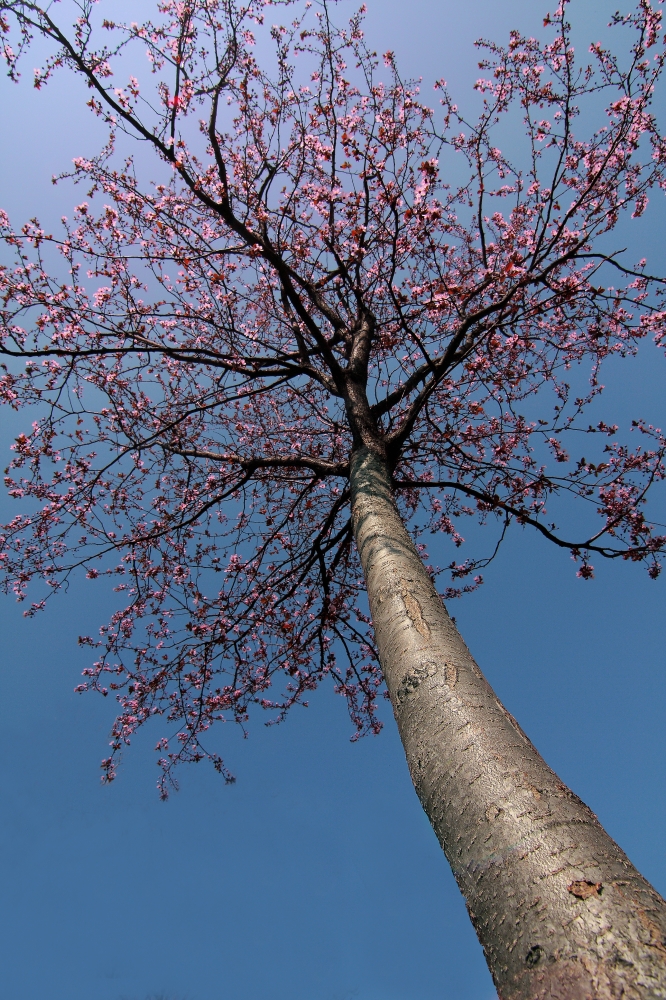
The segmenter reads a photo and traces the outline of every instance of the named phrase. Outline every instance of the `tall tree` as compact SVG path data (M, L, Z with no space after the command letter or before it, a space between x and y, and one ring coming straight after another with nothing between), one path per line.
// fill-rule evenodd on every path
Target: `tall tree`
M52 43L52 55L34 77L39 88L61 67L81 75L90 89L89 107L110 129L100 155L74 161L73 179L90 191L60 235L47 234L35 219L16 232L2 214L3 241L15 258L1 267L0 398L14 408L38 404L38 420L17 441L6 484L23 509L0 534L4 586L23 600L31 583L55 594L76 570L113 579L125 604L88 644L100 651L81 688L114 694L121 706L103 776L112 781L120 749L155 715L173 724L159 742L165 796L178 762L208 759L230 781L224 760L205 745L213 722L231 718L243 726L256 706L278 720L324 680L347 699L357 735L380 730L375 704L386 685L417 792L454 871L502 1000L666 997L666 905L581 802L553 773L490 689L441 602L478 585L487 558L450 563L455 585L440 593L422 541L425 532L442 533L460 547L459 518L477 515L503 538L511 522L528 525L572 554L587 579L595 557L643 562L655 578L666 542L646 517L647 490L664 476L665 437L639 420L632 448L609 423L588 423L604 359L631 355L642 337L666 338L663 280L624 258L611 236L622 219L644 213L650 189L666 186L666 145L652 107L666 57L660 12L643 0L632 14L615 17L621 55L595 44L583 64L576 63L564 1L546 23L548 43L512 33L507 47L485 42L479 121L467 122L440 81L437 111L421 103L418 84L402 81L390 52L380 62L364 43L360 14L343 30L331 24L329 2L297 5L288 0L164 0L151 21L121 25L102 17L103 3L71 0L76 19L68 31L50 5L0 0L0 26L11 77L36 34ZM161 177L151 185L125 150L127 135L153 150ZM292 7L288 26L262 27L269 7ZM582 538L565 527L581 507L590 526ZM567 451L583 432L588 458ZM264 61L255 54L271 36L274 46ZM38 593L27 615L45 606Z

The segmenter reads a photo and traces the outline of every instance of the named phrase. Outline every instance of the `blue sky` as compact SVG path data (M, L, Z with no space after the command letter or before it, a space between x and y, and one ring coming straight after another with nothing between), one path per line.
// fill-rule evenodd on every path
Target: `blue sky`
M100 787L98 761L105 751L114 705L72 693L90 654L76 646L76 636L94 631L114 604L101 585L74 585L39 618L27 621L10 598L0 599L0 844L3 905L0 917L0 995L24 1000L145 1000L149 997L187 1000L493 1000L494 990L453 878L414 794L391 716L380 737L353 744L343 702L324 690L283 726L267 730L256 724L246 741L229 726L227 758L239 781L230 788L204 766L183 770L180 791L164 804L157 799L152 732L136 740L113 787ZM451 608L469 646L501 698L561 777L584 799L655 887L666 893L666 851L664 798L666 686L663 633L664 579L652 583L642 569L624 565L599 566L595 582L579 581L569 557L526 531L515 530L480 590ZM17 224L36 213L52 228L80 197L66 186L52 189L50 175L95 146L95 126L79 107L81 90L63 76L42 93L0 82L0 202ZM538 34L543 11L533 2L369 0L368 35L374 48L395 50L406 75L445 78L461 96L478 75L472 41L479 34L502 39L513 25ZM615 421L642 415L664 427L663 360L647 349L639 359L611 368L602 410ZM665 222L662 204L630 236L654 260ZM611 4L579 3L583 35L597 39ZM0 447L4 455L24 417L1 412ZM445 548L430 553L441 562L451 559ZM15 507L1 498L2 515Z

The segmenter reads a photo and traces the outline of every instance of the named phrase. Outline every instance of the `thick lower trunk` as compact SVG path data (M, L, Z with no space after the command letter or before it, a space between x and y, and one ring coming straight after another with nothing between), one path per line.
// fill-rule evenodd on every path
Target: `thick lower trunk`
M666 998L666 903L632 865L585 804L558 779L493 693L448 615L396 510L387 465L365 448L353 455L351 472L353 524L364 573L380 659L416 791L453 870L482 945L501 1000L620 1000Z

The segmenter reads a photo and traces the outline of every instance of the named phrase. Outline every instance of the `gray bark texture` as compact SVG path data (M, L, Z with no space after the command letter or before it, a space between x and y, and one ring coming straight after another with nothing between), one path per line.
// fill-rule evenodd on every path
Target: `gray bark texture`
M361 447L352 458L352 514L380 659L415 789L453 870L479 938L501 1000L644 1000L666 997L666 903L634 867L584 803L549 768L487 683L447 612L405 528L394 501L390 473L384 459Z

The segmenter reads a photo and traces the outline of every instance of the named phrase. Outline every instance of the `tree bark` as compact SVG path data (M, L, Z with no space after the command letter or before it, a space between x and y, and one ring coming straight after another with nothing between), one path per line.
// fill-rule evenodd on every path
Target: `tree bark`
M351 471L353 528L365 576L379 656L415 789L455 874L501 1000L640 1000L666 997L666 904L604 830L590 809L560 781L492 691L447 613L404 526L394 502L389 470L382 458L363 447L352 456Z

